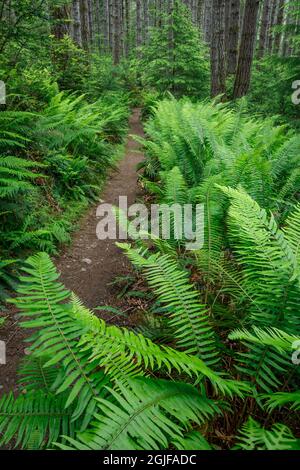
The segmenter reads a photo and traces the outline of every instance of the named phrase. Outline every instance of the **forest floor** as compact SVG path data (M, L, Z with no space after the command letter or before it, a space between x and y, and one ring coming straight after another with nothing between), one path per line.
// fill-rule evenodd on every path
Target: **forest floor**
M79 229L74 233L71 245L64 248L60 254L54 261L61 275L61 281L81 299L85 306L94 309L99 306L110 306L116 308L131 310L122 297L118 296L119 288L117 284L112 284L116 277L130 275L132 271L131 264L116 245L114 240L98 240L96 233L96 229L98 221L96 217L98 202L90 208L79 223ZM119 202L119 196L127 196L129 205L133 204L139 195L137 165L143 160L143 155L139 150L139 144L135 142L133 135L144 136L140 118L140 110L135 108L130 119L129 133L126 144L124 157L117 167L108 178L99 202L111 204L118 206ZM1 329L1 340L6 341L7 365L0 365L0 395L11 390L17 390L16 371L19 363L26 352L26 344L23 339L29 334L18 326L16 309L9 307L5 324ZM97 314L107 321L122 325L129 325L135 322L134 315L121 317L117 316L114 312L101 312Z

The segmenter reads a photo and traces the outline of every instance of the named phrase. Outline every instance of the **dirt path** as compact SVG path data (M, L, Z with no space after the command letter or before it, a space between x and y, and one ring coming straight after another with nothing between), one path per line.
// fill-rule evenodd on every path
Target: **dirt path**
M72 245L65 253L61 255L56 264L61 274L61 278L67 287L77 294L87 307L93 308L102 305L108 305L113 304L115 295L113 287L108 285L118 276L130 272L130 264L124 256L113 240L98 240L96 234L97 221L96 216L97 206L92 208L82 222L81 228L74 236ZM139 146L130 135L143 135L143 130L140 121L140 113L137 109L133 112L130 122L129 134L125 151L125 156L118 166L118 170L109 179L101 196L102 202L118 205L120 196L128 196L128 204L133 204L138 194L136 165L142 160L143 156L139 151Z
M121 302L116 298L116 288L108 285L119 275L131 273L131 265L120 250L116 246L114 240L98 240L96 234L96 228L98 221L96 217L97 203L82 219L79 230L74 234L71 246L65 249L55 261L57 267L61 274L61 279L67 287L76 293L87 307L94 308L101 305L121 306ZM119 196L128 196L128 204L132 204L138 195L137 174L136 167L143 157L138 145L130 135L143 135L143 130L140 121L140 111L135 108L130 120L129 134L125 149L125 155L118 167L107 180L104 191L101 195L101 201L117 205ZM18 327L15 308L9 308L8 315L5 325L0 332L0 339L6 341L7 355L7 365L0 365L0 397L3 392L17 389L16 378L16 370L27 346L24 342L25 332ZM112 315L107 316L100 314L109 321Z

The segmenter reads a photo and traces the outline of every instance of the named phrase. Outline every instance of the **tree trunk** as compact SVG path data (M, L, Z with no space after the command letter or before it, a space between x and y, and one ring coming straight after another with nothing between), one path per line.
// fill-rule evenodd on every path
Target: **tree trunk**
M51 30L56 39L63 39L66 34L67 36L70 32L69 24L70 26L70 10L69 5L65 5L61 6L52 6L51 11L52 26Z
M285 0L279 0L276 25L278 27L282 27L283 25L284 18ZM281 31L276 31L274 41L274 51L275 53L279 53L281 44L282 36L282 35Z
M102 0L92 0L93 2L93 8L94 14L92 20L93 20L94 40L96 45L99 52L101 51L102 41L103 40L102 35L102 25L103 27L101 16L101 8L103 4Z
M72 7L73 27L73 38L75 43L80 47L82 47L81 25L80 7L80 3L79 0L73 0Z
M197 0L193 0L191 3L192 20L195 26L197 23L197 14L198 2Z
M143 32L143 44L146 44L148 39L149 21L149 0L144 0L143 3L143 13L144 17L143 24L144 25Z
M225 36L224 40L225 44L225 48L226 60L228 59L229 51L229 31L230 27L231 7L231 1L227 1L225 0Z
M226 94L226 79L225 56L225 0L213 0L212 5L212 27L211 50L211 96L214 97L220 94Z
M138 48L141 47L142 43L142 0L136 0L136 45Z
M233 95L234 98L239 98L247 94L250 86L252 64L256 38L257 22L259 7L259 0L246 0L243 23L239 56L236 76Z
M261 22L259 38L258 57L258 58L262 58L265 52L268 31L270 20L270 0L264 0Z
M89 23L88 4L88 0L81 0L80 3L81 24L81 29L82 43L85 50L89 50L89 40L90 36L89 27Z
M112 53L114 46L114 25L113 16L114 4L114 0L108 0L108 10L109 28L109 48Z
M125 0L125 53L126 57L128 57L130 48L130 2L129 0Z
M210 45L212 33L212 0L205 0L204 11L204 24L203 28L204 32L204 40Z
M119 63L120 62L121 48L121 36L120 25L121 27L120 20L120 4L119 0L114 0L113 5L113 29L114 33L113 48L113 57L114 63L115 65Z
M274 35L274 31L273 29L276 23L276 16L278 4L278 0L272 0L271 3L271 8L269 26L269 32L267 40L267 44L268 52L272 54L273 46Z
M240 14L240 0L231 0L230 20L229 27L229 43L228 47L227 68L227 74L235 74L237 65L238 55L239 34Z
M204 10L204 0L198 0L197 11L197 24L198 28L201 32L203 34L202 26L203 22Z
M89 43L93 45L94 35L93 19L94 15L93 6L93 2L92 0L88 0L88 14L89 32Z

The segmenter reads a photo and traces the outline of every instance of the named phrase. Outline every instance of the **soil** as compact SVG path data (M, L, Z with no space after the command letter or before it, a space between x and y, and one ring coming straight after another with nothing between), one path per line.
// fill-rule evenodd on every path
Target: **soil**
M79 225L79 230L74 233L72 244L68 247L63 249L61 253L54 261L61 275L62 282L82 300L85 306L94 309L99 306L109 306L120 308L124 307L124 301L117 296L118 286L110 285L116 277L130 274L132 270L130 263L119 248L115 244L115 240L97 240L96 229L98 221L96 217L97 203L84 215ZM142 161L143 155L139 150L139 144L134 141L133 135L143 136L143 131L140 119L140 109L134 109L130 121L129 135L126 144L124 157L107 181L106 185L99 202L109 203L118 206L120 196L127 196L129 205L134 203L139 194L138 183L137 164ZM0 395L11 390L17 391L16 372L19 362L26 352L26 344L24 340L27 334L17 326L17 312L14 307L10 307L5 313L7 317L5 324L0 331L0 340L6 341L6 365L0 365ZM127 325L134 322L134 315L129 319L125 317L119 317L112 313L99 312L95 310L96 314L111 322Z

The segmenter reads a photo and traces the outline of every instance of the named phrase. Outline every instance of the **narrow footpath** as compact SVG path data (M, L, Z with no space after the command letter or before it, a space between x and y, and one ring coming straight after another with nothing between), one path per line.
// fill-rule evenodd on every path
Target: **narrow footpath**
M139 150L139 145L130 135L144 136L140 118L140 109L135 109L131 116L128 136L125 148L125 155L115 171L109 176L99 200L87 213L79 223L79 228L73 235L71 246L65 248L54 261L61 275L60 280L82 300L84 305L92 309L101 306L123 307L117 297L118 287L110 285L117 276L127 275L132 272L132 266L122 252L115 244L115 240L98 240L96 233L97 222L96 213L100 201L118 206L119 196L127 196L129 205L134 203L138 195L138 174L136 168L143 158L143 154ZM0 365L0 397L4 393L13 390L17 392L16 371L21 360L26 353L26 344L24 340L29 333L19 327L17 311L14 306L8 306L6 322L1 331L1 338L6 344L6 365ZM118 318L114 315L102 312L97 313L108 321L120 324L127 324L126 320Z
M122 252L116 245L114 240L98 240L96 234L97 219L96 214L97 206L91 209L81 222L81 227L74 236L72 244L58 259L56 264L61 274L61 280L69 289L75 292L87 307L92 308L102 305L113 305L115 301L115 288L109 285L116 277L128 274L131 269L130 264ZM136 169L138 163L142 160L143 156L139 149L139 145L130 135L144 136L140 118L140 110L135 109L131 117L128 137L125 149L125 155L117 169L107 181L104 191L101 196L101 202L112 204L117 206L119 202L119 196L127 196L129 205L134 203L138 194L137 180L138 176Z

